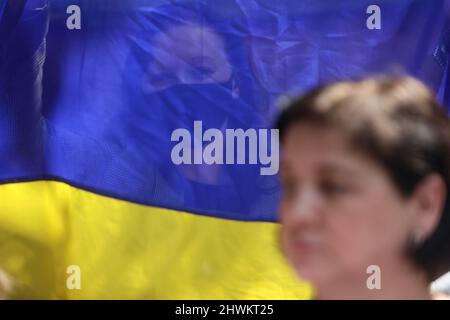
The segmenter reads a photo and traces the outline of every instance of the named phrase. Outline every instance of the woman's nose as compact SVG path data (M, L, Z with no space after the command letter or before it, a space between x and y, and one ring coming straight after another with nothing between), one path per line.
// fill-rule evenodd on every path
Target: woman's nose
M304 190L298 193L292 206L290 214L294 220L298 223L306 224L315 223L319 220L321 208L321 202L320 197L313 189L307 189L309 190Z

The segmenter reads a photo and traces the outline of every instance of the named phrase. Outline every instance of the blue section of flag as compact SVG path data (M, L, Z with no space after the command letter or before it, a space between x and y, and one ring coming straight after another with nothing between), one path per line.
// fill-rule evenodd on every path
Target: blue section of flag
M5 9L6 5L6 0L1 0L0 3L0 16L3 16L3 13Z
M274 221L280 191L277 176L261 176L260 164L248 164L249 156L245 156L246 164L200 165L174 165L170 154L176 142L170 140L175 129L185 128L193 135L194 120L201 120L204 130L214 127L224 134L226 129L262 129L271 127L280 103L288 96L300 94L314 86L332 81L383 73L410 74L421 79L437 92L444 103L448 105L444 72L448 65L448 54L436 50L446 50L448 8L450 1L439 0L427 1L421 0L377 1L381 14L381 30L367 28L369 0L340 1L316 0L293 1L249 0L224 1L214 0L129 0L19 0L3 2L0 13L0 181L31 179L59 179L96 192L139 203L189 211L213 216L243 220ZM80 29L76 28L77 11L66 10L72 5L80 7Z

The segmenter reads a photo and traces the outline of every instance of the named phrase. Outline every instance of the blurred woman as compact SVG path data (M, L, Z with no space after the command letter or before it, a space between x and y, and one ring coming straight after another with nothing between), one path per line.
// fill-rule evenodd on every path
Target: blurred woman
M450 269L450 218L448 192L450 180L450 122L445 112L424 85L411 78L381 78L336 83L313 91L296 101L281 114L278 122L282 148L280 168L283 192L280 208L283 250L299 276L312 282L316 290L316 299L429 299L429 283Z

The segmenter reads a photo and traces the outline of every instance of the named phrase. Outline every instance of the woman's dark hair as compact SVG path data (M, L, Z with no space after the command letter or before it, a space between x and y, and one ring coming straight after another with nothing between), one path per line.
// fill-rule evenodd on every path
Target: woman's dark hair
M450 122L446 112L439 104L428 89L419 81L409 77L388 77L339 82L315 89L292 103L279 116L277 127L280 131L281 143L291 127L307 123L334 129L348 138L354 148L367 154L385 169L404 198L410 196L423 179L433 173L440 175L445 182L447 191L450 190ZM437 228L424 242L411 248L409 252L415 264L425 270L430 281L436 278L450 269L450 200L447 192L444 208Z

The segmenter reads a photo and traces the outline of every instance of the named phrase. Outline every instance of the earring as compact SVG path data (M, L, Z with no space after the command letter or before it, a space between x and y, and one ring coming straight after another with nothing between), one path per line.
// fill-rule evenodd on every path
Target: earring
M423 241L424 239L423 235L419 232L415 232L417 233L414 233L413 238L413 242L415 246L419 246Z

